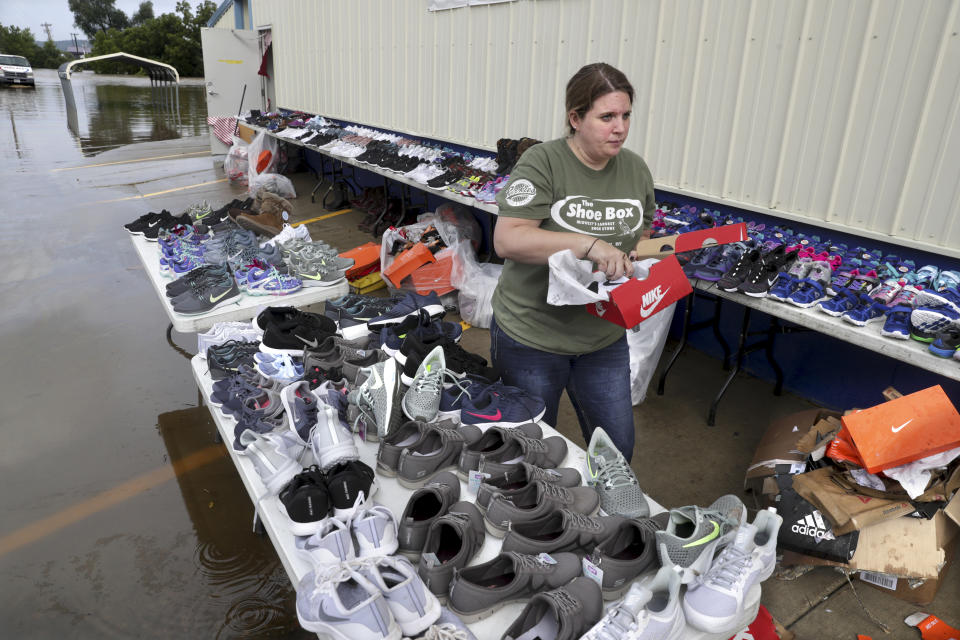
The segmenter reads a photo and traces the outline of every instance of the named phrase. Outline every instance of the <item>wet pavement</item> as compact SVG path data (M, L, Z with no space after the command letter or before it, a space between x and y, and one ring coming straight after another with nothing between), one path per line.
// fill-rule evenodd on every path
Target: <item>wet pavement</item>
M67 129L56 75L41 71L38 90L0 90L0 174L5 194L0 201L0 292L8 301L0 311L0 349L3 364L0 421L7 439L0 451L0 474L5 490L0 498L0 626L3 638L310 638L297 626L293 591L268 539L253 533L251 504L224 447L213 442L215 426L199 402L187 361L165 341L166 319L122 225L149 210L180 211L203 198L218 205L242 194L213 166L206 137L150 139L161 128L150 123L149 109L123 119L122 134ZM775 398L768 383L740 375L721 404L716 428L705 426L706 407L725 375L717 361L691 350L680 358L661 397L652 393L635 411L638 433L633 465L644 488L663 505L707 504L722 493L742 493L743 473L768 422L811 404L790 394ZM855 581L856 591L833 569L819 568L803 575L770 579L764 586L763 603L801 638L918 637L901 623L904 616L920 608L960 623L960 572L954 567L934 604L918 608ZM313 235L345 248L370 239L355 229L363 214L352 212L308 225ZM470 328L462 339L465 348L485 355L489 347L488 331ZM577 443L581 439L570 406L562 407L558 429ZM96 111L109 78L92 78L85 109ZM303 196L295 201L297 221L320 216L326 212ZM150 91L147 81L122 79L115 82L132 95ZM195 337L173 333L175 344L192 353ZM291 176L301 195L313 186L308 174ZM178 134L196 131L197 123L182 117ZM871 617L890 627L885 635ZM118 146L130 136L140 144Z

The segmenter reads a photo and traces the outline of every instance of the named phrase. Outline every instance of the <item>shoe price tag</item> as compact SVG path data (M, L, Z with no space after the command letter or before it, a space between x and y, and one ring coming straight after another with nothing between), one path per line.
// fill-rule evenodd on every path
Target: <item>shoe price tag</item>
M281 216L284 221L289 221L290 217L288 212L284 210L283 212L282 210Z
M810 244L809 240L805 238L801 240L800 239L800 244L804 245L805 246Z
M553 565L557 564L557 561L551 557L548 553L540 553L537 557L538 560L543 563Z
M582 560L583 575L597 583L601 588L603 585L603 570L601 569L588 559L585 556Z
M435 554L431 552L422 553L422 557L428 569L436 566L440 564L439 560Z
M477 470L472 470L469 472L468 491L473 494L477 494L480 486L485 478L491 477L490 473L484 473Z
M366 432L367 428L365 419L361 418L357 421L358 429L358 433L361 441L366 441Z

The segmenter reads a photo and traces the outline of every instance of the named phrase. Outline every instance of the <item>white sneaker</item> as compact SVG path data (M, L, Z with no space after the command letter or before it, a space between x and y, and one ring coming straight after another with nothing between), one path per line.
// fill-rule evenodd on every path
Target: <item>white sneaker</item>
M608 611L606 615L583 636L581 640L678 640L684 632L685 622L679 599L680 576L672 567L662 567L648 586L642 586L637 581L632 585L622 600Z
M316 569L307 573L298 585L296 605L299 622L305 630L320 634L326 634L338 640L401 640L401 629L392 615L386 599L379 589L350 562Z
M239 440L244 449L238 453L251 460L269 495L277 495L284 486L295 476L303 470L299 460L305 448L295 440L295 436L290 432L271 432L260 434L247 428L240 436Z
M295 545L303 558L315 567L332 564L336 564L356 558L349 527L343 522L335 518L327 517L319 525L319 529L313 534L307 537L297 536L294 540Z
M322 470L326 470L338 463L350 460L358 460L360 456L352 433L342 427L336 409L323 402L317 402L317 421L310 432L310 445L316 462Z
M357 565L360 572L379 588L385 597L391 613L401 628L404 636L417 637L428 628L441 616L441 606L436 596L427 589L412 563L403 556L383 556L372 558Z
M386 506L375 506L367 510L358 513L351 521L351 529L357 542L357 556L362 558L395 554L398 548L398 540L397 535L398 527L395 516Z
M736 533L733 543L724 548L714 560L708 571L687 588L683 603L683 609L688 623L701 630L719 633L728 631L732 633L742 626L739 619L743 613L745 597L751 588L769 577L773 571L776 560L776 542L782 518L772 507L758 513L753 523L741 525Z

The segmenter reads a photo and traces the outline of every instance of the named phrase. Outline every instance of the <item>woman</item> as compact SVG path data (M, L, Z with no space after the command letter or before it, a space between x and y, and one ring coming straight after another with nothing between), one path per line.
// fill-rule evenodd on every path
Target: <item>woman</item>
M596 426L602 426L629 462L634 446L633 414L630 393L629 354L624 328L589 314L583 306L552 306L547 303L548 273L547 260L553 253L567 249L592 262L611 279L633 275L630 252L641 235L644 222L652 219L655 203L652 177L644 161L636 154L622 148L628 135L634 90L623 73L606 63L595 63L582 67L568 82L566 90L566 137L531 147L518 161L510 180L498 196L499 213L494 234L494 249L506 262L493 299L494 320L491 325L491 354L494 365L502 372L505 383L541 397L547 405L544 421L556 426L559 399L565 388L578 416L586 443Z

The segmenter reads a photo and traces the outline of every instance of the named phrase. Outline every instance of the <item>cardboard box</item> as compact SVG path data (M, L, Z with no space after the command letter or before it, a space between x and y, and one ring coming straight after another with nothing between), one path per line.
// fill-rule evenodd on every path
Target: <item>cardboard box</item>
M668 257L651 266L647 279L633 278L610 291L610 301L586 304L586 308L591 314L629 329L639 324L692 292L692 287L674 255Z
M250 144L257 132L253 129L243 123L239 123L237 127L237 136L243 140L248 144Z
M703 230L656 238L640 240L635 247L638 259L653 258L663 259L673 254L696 250L714 245L718 245L747 240L748 236L746 223L726 225Z
M388 266L382 269L382 276L395 288L399 288L401 281L406 277L422 266L437 261L427 246L420 243L415 243L411 248L404 251Z
M810 438L809 434L814 427L830 418L838 418L841 414L825 409L811 409L788 415L773 421L764 433L758 445L752 461L747 470L744 482L744 490L757 494L776 495L776 484L768 483L764 491L764 479L773 477L776 472L775 467L779 464L793 465L793 473L802 472L805 468L806 453L802 451L801 445L806 439Z
M843 417L843 425L849 432L868 472L875 473L960 446L960 416L941 387L937 385Z

